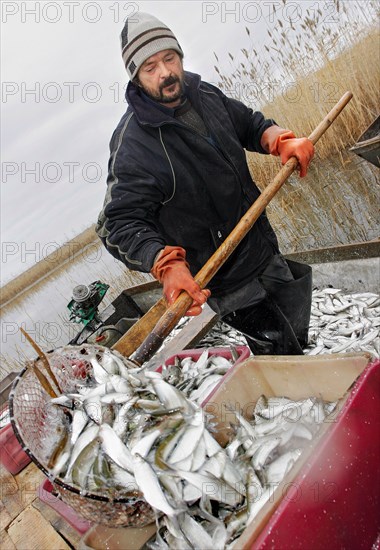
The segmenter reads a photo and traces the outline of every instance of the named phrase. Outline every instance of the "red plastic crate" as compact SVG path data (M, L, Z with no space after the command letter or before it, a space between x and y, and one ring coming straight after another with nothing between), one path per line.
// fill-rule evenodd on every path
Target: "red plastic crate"
M337 550L349 549L355 550L372 548L380 531L380 361L368 365L356 382L344 407L313 457L290 486L277 509L251 547L254 550L272 549L281 550L297 549L320 550L332 549Z
M9 472L14 475L18 473L28 465L32 461L23 449L17 439L15 435L11 424L9 423L0 430L0 461L6 469Z
M191 349L185 350L172 356L165 361L165 365L173 365L176 358L182 359L190 357L195 361L199 359L201 355L206 349L198 348L200 349ZM230 348L226 347L215 348L209 348L208 350L209 356L220 356L232 361L232 353ZM245 346L234 346L239 355L239 357L235 363L232 366L239 364L250 356L250 351L249 347ZM159 367L157 371L161 371L163 367Z
M68 505L61 500L58 496L53 493L53 485L47 478L40 486L37 493L41 501L45 502L47 504L58 513L77 531L82 535L88 531L93 524L79 515Z

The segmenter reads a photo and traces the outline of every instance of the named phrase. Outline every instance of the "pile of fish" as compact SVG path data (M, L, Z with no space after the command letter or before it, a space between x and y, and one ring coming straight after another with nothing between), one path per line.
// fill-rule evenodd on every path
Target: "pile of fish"
M313 291L309 336L309 345L305 353L311 355L326 353L336 353L362 351L370 353L379 359L380 353L380 295L368 292L348 294L339 289L326 288Z
M87 355L92 368L92 376L78 379L73 390L51 399L52 406L61 408L63 425L59 431L61 436L49 458L48 468L53 478L57 476L67 483L76 485L82 490L120 497L132 491L139 490L153 507L169 515L174 513L161 485L168 484L167 492L173 491L172 500L178 497L178 486L180 478L184 482L183 472L194 473L219 451L224 452L211 435L203 410L195 403L186 398L185 394L165 380L163 374L138 368L109 350L105 349L102 355ZM213 360L220 365L212 367L203 353L199 364L208 365L208 372L214 368L224 373L231 363L221 357ZM192 499L205 479L199 478L195 487L183 485L183 503L190 494ZM225 492L221 481L216 486L221 495ZM171 474L166 481L163 472L167 470ZM173 375L172 369L167 369L165 376ZM161 472L159 483L155 469ZM52 414L52 418L56 423L56 415ZM228 495L229 503L234 496Z
M222 347L230 345L247 345L247 342L243 334L237 330L222 321L218 321L214 326L204 337L198 344L197 347L201 348L212 347Z
M309 344L304 350L305 354L310 355L362 351L371 353L375 357L380 358L380 294L367 292L355 293L346 293L340 289L325 288L313 290L309 335ZM247 345L244 335L224 323L219 321L198 345L198 347L213 347L231 345Z
M232 361L220 355L210 355L207 349L203 351L199 358L196 360L189 356L183 358L175 357L175 361L173 365L163 366L162 371L162 375L165 380L179 389L188 398L198 404L202 403L220 381L229 368L235 363L239 356L238 352L234 346L230 346Z
M204 491L205 487L212 487L211 479L204 478L202 493L186 511L181 511L173 516L162 517L159 521L159 528L154 540L149 541L145 547L155 550L213 548L218 549L231 548L238 537L273 494L276 488L300 456L303 449L314 436L322 422L336 408L336 403L324 402L314 397L299 401L293 401L285 397L269 397L261 396L257 402L251 420L246 420L238 410L230 409L236 417L236 424L229 442L225 449L221 449L207 461L200 471L226 483L229 491L235 490L233 507L226 499L221 500L214 488L210 496Z
M127 497L139 491L157 513L158 535L149 544L152 549L186 548L228 548L261 508L300 455L303 447L311 440L319 425L332 410L333 405L313 398L295 402L283 397L259 398L251 420L246 420L239 410L231 410L234 420L228 445L222 448L211 433L215 430L214 420L194 401L202 396L187 398L185 393L165 380L179 373L170 368L161 373L135 367L133 363L106 349L102 353L87 346L88 355L83 356L86 368L70 390L51 400L51 408L60 410L62 420L61 436L49 456L48 468L53 478L57 476L67 483L79 487L82 493L91 492L115 498ZM205 352L198 360L198 369L189 363L185 370L203 376L206 370L228 368L227 364L213 365ZM189 394L191 373L185 382Z

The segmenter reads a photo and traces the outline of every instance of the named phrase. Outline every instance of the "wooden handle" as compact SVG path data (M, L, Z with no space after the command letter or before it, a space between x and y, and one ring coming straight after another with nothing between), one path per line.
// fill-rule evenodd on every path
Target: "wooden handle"
M272 199L296 168L298 164L297 158L292 157L285 164L270 184L265 188L261 194L231 232L226 239L196 275L195 279L202 289L205 287L217 271L236 248L241 241L252 227L266 207ZM347 91L340 100L308 137L314 145L329 127L352 98L353 94Z
M205 288L217 271L221 267L243 239L274 196L297 167L298 163L296 158L292 157L285 164L274 179L264 190L222 244L201 269L194 278L201 288ZM178 298L166 311L151 332L137 350L133 357L134 361L140 365L149 360L162 344L164 340L185 313L192 303L192 298L184 291ZM309 136L314 145L331 125L354 95L350 92L346 92L339 101Z
M144 316L131 326L131 328L111 347L126 357L131 355L142 343L150 333L167 309L167 303L165 298L161 298L150 308Z

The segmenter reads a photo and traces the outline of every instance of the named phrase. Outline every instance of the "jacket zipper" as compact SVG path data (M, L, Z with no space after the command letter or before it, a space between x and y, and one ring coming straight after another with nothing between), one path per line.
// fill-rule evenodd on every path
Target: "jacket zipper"
M176 125L180 127L184 128L195 135L199 136L205 140L208 144L214 148L222 159L231 167L239 184L243 194L249 205L250 200L246 193L244 188L239 174L235 166L230 158L218 147L209 141L201 134L197 132L188 126L174 119L173 121L165 121L159 124L159 126L163 126L169 124ZM273 244L265 233L262 229L260 224L258 224L260 231L261 235L273 246ZM201 116L203 121L210 135L211 135L210 129L205 120L202 112ZM220 230L217 231L217 236L222 240L222 234ZM208 192L210 199L212 205L213 201ZM257 221L258 223L260 220L260 216Z

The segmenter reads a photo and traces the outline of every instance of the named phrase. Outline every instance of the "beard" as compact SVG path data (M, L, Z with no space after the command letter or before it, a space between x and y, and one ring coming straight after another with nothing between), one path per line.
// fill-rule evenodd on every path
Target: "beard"
M142 89L146 95L152 99L161 103L171 103L179 99L183 96L185 91L184 82L182 75L180 77L175 75L171 75L163 81L159 87L159 91L154 91L145 87L140 82L139 84ZM165 95L165 88L178 83L178 91L174 94Z

